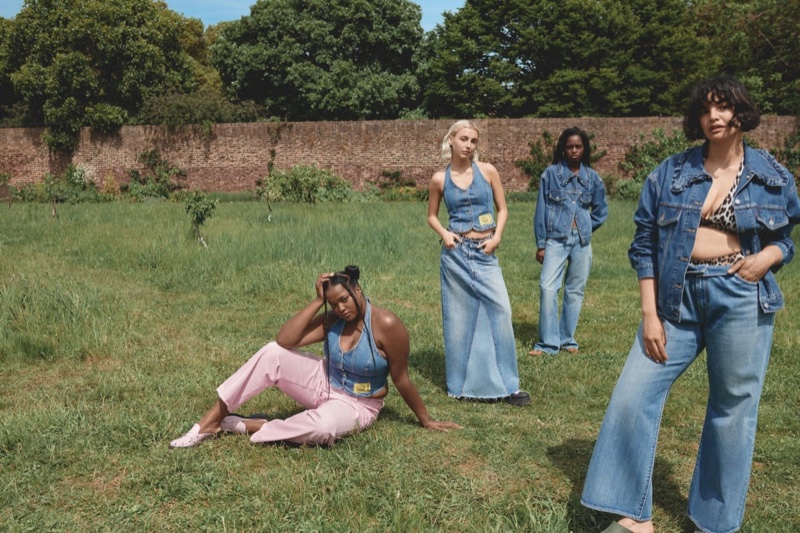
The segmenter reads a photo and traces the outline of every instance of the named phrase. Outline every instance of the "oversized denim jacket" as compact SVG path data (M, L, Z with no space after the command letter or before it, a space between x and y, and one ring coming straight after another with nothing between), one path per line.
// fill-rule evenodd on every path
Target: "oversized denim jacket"
M566 162L562 162L550 166L542 173L533 223L537 249L545 248L547 239L564 239L570 235L575 220L581 243L585 245L590 242L592 233L604 223L608 216L608 208L605 189L602 179L595 171L582 164L577 175L570 170Z
M660 164L646 179L634 219L637 228L629 253L629 258L640 279L652 277L656 279L657 293L657 310L660 318L678 321L686 274L694 246L703 204L711 187L711 179L704 169L704 148L699 146L670 157ZM793 226L800 221L800 204L793 175L765 151L753 149L745 144L743 173L734 195L733 205L739 240L744 255L756 254L769 244L779 247L783 254L783 262L772 267L758 283L758 296L761 309L766 313L774 313L784 306L783 296L773 273L791 260L795 252L795 247L790 235Z

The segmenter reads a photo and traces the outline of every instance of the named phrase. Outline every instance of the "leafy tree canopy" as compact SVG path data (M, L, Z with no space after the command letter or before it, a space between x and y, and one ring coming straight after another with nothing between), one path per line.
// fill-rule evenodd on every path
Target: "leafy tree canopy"
M509 117L532 116L637 116L675 113L682 94L690 84L715 67L705 60L705 43L694 33L690 15L690 3L682 0L609 0L590 2L579 0L467 0L464 8L454 14L446 14L444 24L435 30L435 57L429 66L424 105L431 116L492 116Z
M711 39L714 51L720 59L720 71L734 75L742 80L765 112L800 116L800 48L797 36L800 17L800 0L705 0L698 3L696 13L701 31Z
M181 42L190 42L191 29L186 27L186 19L168 10L164 3L151 0L27 0L13 22L0 59L0 68L5 70L18 98L26 107L26 122L47 124L49 132L46 138L52 148L71 150L80 127L86 124L108 130L127 122L148 98L171 90L188 90L196 83L189 58ZM0 72L0 85L4 76Z
M335 120L395 118L405 110L417 107L419 87L416 77L417 58L416 53L423 35L420 23L421 13L419 5L407 0L259 0L252 6L250 15L225 25L220 31L212 48L212 57L229 95L240 100L252 100L263 106L267 115L292 120Z

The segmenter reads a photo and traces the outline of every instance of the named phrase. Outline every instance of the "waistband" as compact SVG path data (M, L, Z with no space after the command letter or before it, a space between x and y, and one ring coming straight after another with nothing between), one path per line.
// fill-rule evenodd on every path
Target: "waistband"
M494 237L494 232L491 233L485 236L476 238L471 237L461 236L460 237L462 241L467 241L477 243L481 243L491 239Z
M745 258L741 250L727 255L705 260L691 261L689 265L703 266L701 265L712 266L724 266L728 267Z
M687 270L686 275L700 276L705 277L713 277L729 275L730 265L714 265L708 264L690 263Z

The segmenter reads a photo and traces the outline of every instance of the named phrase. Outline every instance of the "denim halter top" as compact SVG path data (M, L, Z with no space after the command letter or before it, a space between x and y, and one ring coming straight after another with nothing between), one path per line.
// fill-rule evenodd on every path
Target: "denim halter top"
M494 205L493 192L490 184L484 177L474 162L472 166L473 174L473 181L467 189L460 188L452 181L450 165L445 169L445 178L443 190L443 197L448 210L449 218L448 230L455 233L465 233L472 230L481 231L492 229L496 226L494 212Z
M373 395L385 387L389 370L388 362L380 353L375 343L371 328L371 306L367 298L363 330L355 347L348 351L342 351L340 344L340 339L345 324L345 320L338 320L331 327L327 334L328 346L328 364L329 380L332 387L345 390L349 394L355 396L368 397Z

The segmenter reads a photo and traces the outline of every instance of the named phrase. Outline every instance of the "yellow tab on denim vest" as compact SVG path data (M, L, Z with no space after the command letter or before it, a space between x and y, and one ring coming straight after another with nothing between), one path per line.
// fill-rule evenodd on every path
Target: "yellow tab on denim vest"
M488 225L493 223L493 217L492 213L487 213L480 215L478 220L480 225Z

